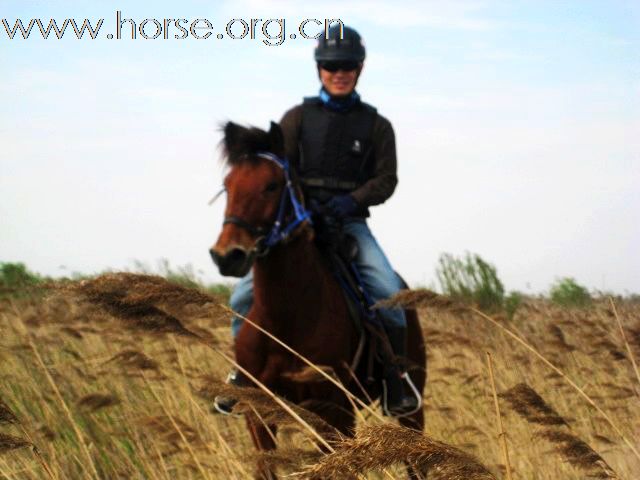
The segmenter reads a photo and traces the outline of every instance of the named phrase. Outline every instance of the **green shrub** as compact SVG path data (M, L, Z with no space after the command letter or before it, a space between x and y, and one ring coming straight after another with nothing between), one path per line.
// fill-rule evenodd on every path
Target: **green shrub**
M160 275L167 279L171 283L177 284L186 288L195 288L197 289L202 288L202 284L199 278L198 278L191 265L180 266L176 267L171 267L169 261L163 258L160 262Z
M38 284L42 280L40 276L29 271L23 263L0 263L0 286L4 288L13 289L18 289Z
M514 316L516 311L522 303L523 297L521 293L516 291L512 291L509 295L505 297L504 302L504 309L508 319L512 320Z
M34 287L46 280L39 275L29 271L23 263L0 263L0 296L21 296L37 290Z
M224 283L219 283L217 284L209 284L204 287L205 291L211 294L219 297L223 303L228 303L233 287L232 285Z
M583 307L588 306L591 302L591 296L586 288L578 284L573 278L566 277L557 281L551 288L550 295L552 302L562 306L573 307Z
M459 301L476 304L480 309L488 311L496 311L503 309L504 295L504 287L497 275L495 267L482 259L479 255L467 253L464 258L457 258L450 254L445 253L440 256L436 274L442 290L446 294Z

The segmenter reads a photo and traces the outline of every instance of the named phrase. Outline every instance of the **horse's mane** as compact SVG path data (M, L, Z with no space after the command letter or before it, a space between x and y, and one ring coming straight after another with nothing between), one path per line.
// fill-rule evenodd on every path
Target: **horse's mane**
M271 128L269 132L253 126L245 127L232 122L228 122L220 128L224 132L224 137L221 142L223 150L223 161L229 166L235 166L248 161L257 161L255 154L259 152L271 152L277 155L283 155L284 145L281 128L276 124L271 121Z

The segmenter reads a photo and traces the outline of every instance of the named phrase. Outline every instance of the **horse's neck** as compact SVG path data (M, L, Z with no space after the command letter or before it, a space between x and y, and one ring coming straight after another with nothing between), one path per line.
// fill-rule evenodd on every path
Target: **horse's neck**
M318 250L314 243L303 233L286 244L278 245L264 257L257 259L254 268L254 302L267 312L271 318L285 317L290 320L297 307L307 312L305 316L309 320L309 309L314 307L307 303L317 298L320 302L326 293L329 279Z

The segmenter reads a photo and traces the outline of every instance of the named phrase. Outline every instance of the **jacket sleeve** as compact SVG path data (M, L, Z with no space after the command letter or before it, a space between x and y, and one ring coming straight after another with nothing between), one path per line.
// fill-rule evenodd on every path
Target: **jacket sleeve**
M299 168L299 149L298 145L302 118L302 105L298 105L286 111L280 121L280 126L283 132L285 147L285 156L295 168Z
M393 193L398 182L397 175L397 162L395 140L395 136L391 123L379 114L373 131L373 151L375 164L373 177L351 193L352 196L360 206L366 207L380 204L386 201Z

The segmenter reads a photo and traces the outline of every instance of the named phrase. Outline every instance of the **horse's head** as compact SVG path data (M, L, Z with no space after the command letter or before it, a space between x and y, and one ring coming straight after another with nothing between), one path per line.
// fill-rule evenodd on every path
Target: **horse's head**
M291 184L288 164L284 158L284 142L280 127L272 122L269 132L256 128L247 128L229 122L225 125L223 142L226 161L230 169L224 181L224 187L227 193L227 203L222 231L210 252L213 260L218 267L222 275L241 277L248 273L256 256L286 237L292 231L282 224L293 216L294 223L288 223L294 227L307 219L306 211L298 203Z

